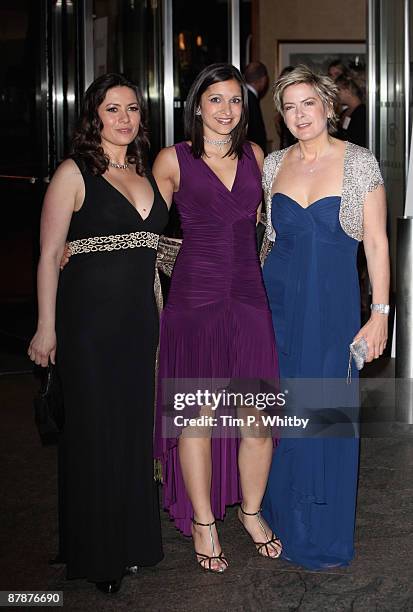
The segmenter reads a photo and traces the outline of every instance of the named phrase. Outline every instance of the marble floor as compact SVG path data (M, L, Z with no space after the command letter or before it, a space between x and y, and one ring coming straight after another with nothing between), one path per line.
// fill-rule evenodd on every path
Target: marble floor
M166 514L162 514L165 558L157 567L139 570L137 576L125 577L121 592L111 597L98 593L93 585L84 581L65 581L63 566L48 566L48 560L56 551L57 524L56 509L56 448L41 446L32 420L32 398L38 383L32 376L24 373L0 376L0 500L0 590L23 589L64 590L64 610L95 611L117 610L195 612L199 610L233 611L368 612L413 612L413 433L411 427L394 424L386 406L378 406L370 388L365 415L366 423L381 423L375 430L365 426L361 447L361 454L356 536L356 558L349 568L318 572L306 571L280 560L272 561L259 557L245 532L240 528L234 508L229 508L225 521L219 526L223 546L231 566L222 576L202 572L196 565L190 540L183 538L169 521Z

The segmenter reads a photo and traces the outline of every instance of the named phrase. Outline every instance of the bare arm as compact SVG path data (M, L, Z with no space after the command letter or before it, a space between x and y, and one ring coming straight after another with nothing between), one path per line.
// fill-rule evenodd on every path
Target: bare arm
M388 242L386 231L386 202L384 186L380 186L375 190L367 194L364 209L364 248L366 256L369 276L372 289L372 303L388 304L389 298L390 268ZM369 353L368 362L382 354L386 344L388 331L388 316L373 311L369 320L364 327L360 330L355 339L364 336L369 347Z
M180 177L179 165L175 149L174 147L168 147L160 151L156 158L152 169L153 175L157 184L161 194L167 204L168 208L171 206L174 192L178 191L179 187Z
M39 262L37 279L38 285L38 309L39 313L37 330L30 344L28 351L29 356L37 365L47 366L49 358L54 364L56 348L55 317L56 297L60 263L73 211L78 209L83 201L84 191L83 179L75 163L71 160L66 160L58 168L48 189L44 200L41 219L40 240L41 253Z

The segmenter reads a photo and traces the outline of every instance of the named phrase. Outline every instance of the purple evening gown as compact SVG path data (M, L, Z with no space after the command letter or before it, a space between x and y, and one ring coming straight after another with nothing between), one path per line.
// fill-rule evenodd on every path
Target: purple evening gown
M161 392L162 380L177 378L247 378L278 379L278 365L272 320L263 283L256 245L256 212L261 200L261 176L251 145L246 143L239 161L233 186L230 192L205 162L192 156L190 147L185 141L175 145L180 168L180 188L174 197L180 216L183 232L183 243L175 264L167 303L161 318L161 334L159 360L159 388L155 440L155 455L162 460L164 487L164 504L175 524L186 535L191 535L192 506L186 493L180 467L176 437L166 437L162 430L162 411ZM212 510L216 518L223 519L227 505L239 502L241 497L237 460L239 438L212 436L212 479L211 496Z

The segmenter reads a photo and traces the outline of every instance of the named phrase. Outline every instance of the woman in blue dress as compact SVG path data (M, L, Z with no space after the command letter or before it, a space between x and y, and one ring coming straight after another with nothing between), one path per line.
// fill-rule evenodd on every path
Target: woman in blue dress
M283 558L311 569L348 565L354 555L353 545L359 448L357 430L357 380L347 385L350 343L364 337L368 347L367 362L380 356L386 346L389 281L389 261L386 231L386 208L383 182L377 162L371 152L359 146L333 138L337 89L329 78L317 75L304 66L300 66L276 82L275 103L287 126L299 142L289 148L272 153L265 160L263 181L267 207L267 244L275 242L264 264L264 277L278 345L281 378L294 379L295 399L299 398L290 408L298 411L318 409L318 416L325 416L331 421L339 412L349 426L345 431L334 429L334 436L315 434L316 428L313 423L312 433L299 437L283 436L275 453L263 505L263 514L283 543ZM370 320L360 329L360 300L356 261L358 245L363 239L372 290L372 310ZM351 366L353 379L357 376L357 370Z

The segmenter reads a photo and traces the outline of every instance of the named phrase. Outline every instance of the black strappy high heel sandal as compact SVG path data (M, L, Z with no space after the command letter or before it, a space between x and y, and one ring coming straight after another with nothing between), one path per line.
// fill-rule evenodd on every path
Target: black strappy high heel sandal
M255 544L257 551L261 556L272 559L276 559L280 557L282 550L282 544L279 538L271 531L271 538L264 542L257 542L253 540L254 545ZM266 538L268 538L266 530L262 522L261 517L261 509L253 513L249 513L243 510L242 505L238 506L243 514L249 516L256 516L259 524ZM277 556L270 555L270 548L271 546L273 551L279 549ZM243 522L239 519L244 528L251 537ZM266 554L263 554L263 549L265 549Z
M222 550L219 555L215 555L215 547L214 538L212 532L212 528L216 523L215 519L213 522L204 524L192 519L192 523L199 526L208 527L210 535L212 550L212 557L205 554L195 551L197 558L198 563L201 568L206 571L210 571L214 573L223 573L228 566L228 562ZM213 568L212 565L213 560L218 560L224 563L225 567L217 568Z

